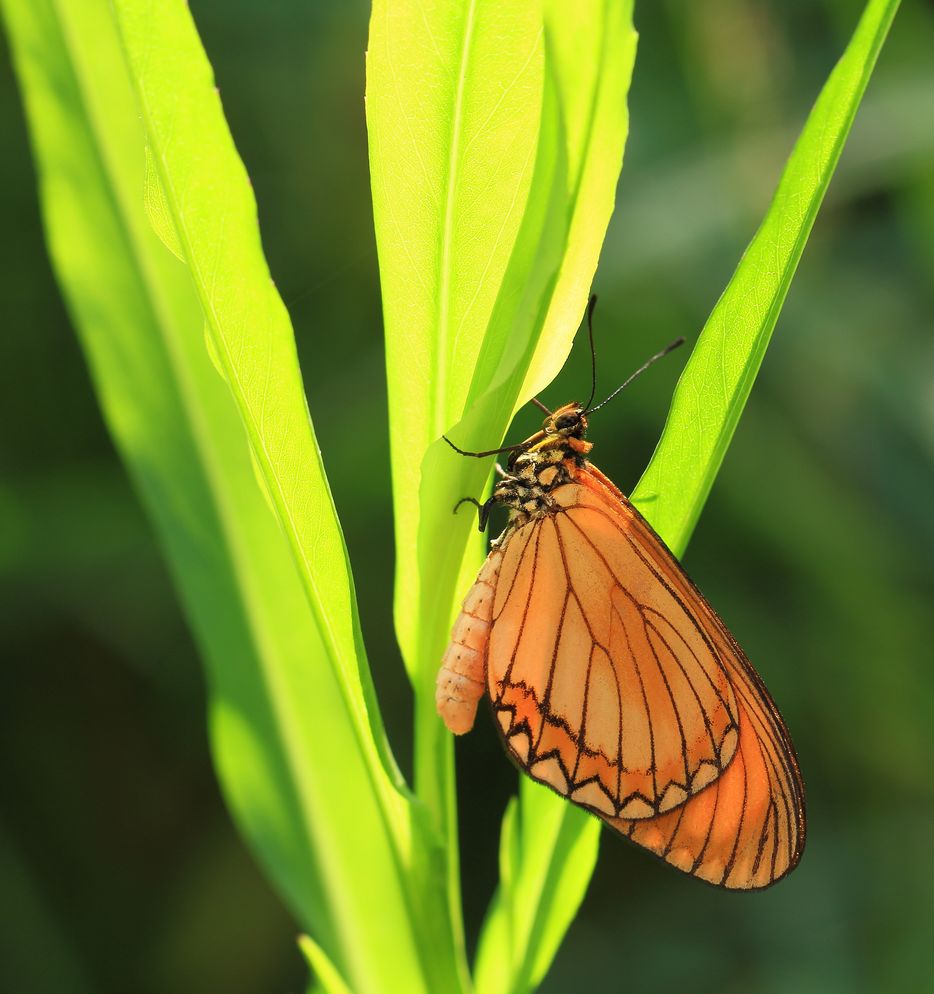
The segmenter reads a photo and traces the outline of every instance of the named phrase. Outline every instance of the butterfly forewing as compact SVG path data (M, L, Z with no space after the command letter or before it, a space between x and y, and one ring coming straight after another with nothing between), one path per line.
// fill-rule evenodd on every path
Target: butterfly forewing
M510 750L531 775L605 816L648 819L678 806L718 777L737 749L737 707L721 651L710 636L702 599L689 583L681 583L680 569L628 505L594 479L591 485L582 472L581 479L557 488L552 495L563 511L529 521L508 536L494 602L486 678L494 709Z

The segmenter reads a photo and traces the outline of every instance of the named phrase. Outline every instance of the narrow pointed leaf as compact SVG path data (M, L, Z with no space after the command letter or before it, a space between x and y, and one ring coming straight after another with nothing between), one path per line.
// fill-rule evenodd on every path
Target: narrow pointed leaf
M49 0L2 0L36 156L50 253L89 364L106 421L158 533L209 674L212 745L223 789L237 822L303 926L357 992L450 989L451 956L420 923L433 912L433 895L416 901L404 867L412 824L368 703L346 558L316 449L306 468L299 465L314 445L286 318L274 295L259 249L255 210L223 120L207 64L183 3L140 5L125 14L153 46L149 98L176 101L171 156L164 155L162 131L146 131L107 0L58 5ZM203 198L196 167L173 187L162 174L176 176L174 156L197 158L224 209ZM315 577L303 575L295 547L314 538ZM280 525L260 487L254 460L275 507L293 518L292 533ZM205 343L205 300L210 337L226 377L219 376ZM187 266L167 250L164 243L180 248ZM157 238L149 221L162 209ZM260 440L261 456L251 453L250 437ZM213 261L204 280L204 257Z
M870 0L845 52L828 79L805 124L784 171L768 212L703 330L679 382L660 442L632 497L670 547L680 552L685 548L721 464L761 364L792 279L842 151L861 100L900 0Z

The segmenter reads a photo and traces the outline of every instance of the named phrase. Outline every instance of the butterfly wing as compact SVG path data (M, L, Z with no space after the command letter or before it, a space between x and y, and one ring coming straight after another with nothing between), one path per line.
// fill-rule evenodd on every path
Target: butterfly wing
M462 607L438 679L438 709L450 729L459 734L470 729L485 682L507 748L524 772L599 815L612 828L684 872L729 889L756 889L770 885L795 867L803 849L805 834L804 791L792 743L770 694L730 634L652 529L607 478L587 464L572 482L551 492L562 510L509 531L492 551Z
M499 552L487 650L487 683L495 714L510 752L525 772L599 815L613 828L681 870L723 887L747 890L767 886L796 866L805 842L804 792L791 740L770 695L729 632L658 537L623 495L595 467L585 466L572 482L552 492L562 510L517 529Z
M779 880L797 865L803 851L806 833L805 792L793 744L778 709L763 682L718 616L704 603L713 623L708 632L724 662L738 706L739 743L734 759L716 781L676 810L649 820L604 819L608 824L678 869L716 885L732 889L761 889ZM666 547L616 487L595 467L588 465L580 475L581 483L608 503L619 502L634 515L638 527L658 544L665 557L670 557Z
M727 671L736 649L715 638L723 626L666 548L622 496L582 469L575 480L550 492L560 511L534 519L510 533L502 551L502 562L493 602L487 661L487 687L508 749L531 776L603 816L630 819L651 818L678 807L721 775L734 755L738 739L738 706Z
M710 786L675 810L647 820L604 819L610 826L680 870L728 889L761 889L777 881L797 865L804 847L805 821L803 788L791 743L766 694L754 691L752 683L737 688L740 713L740 736L738 750L726 771Z

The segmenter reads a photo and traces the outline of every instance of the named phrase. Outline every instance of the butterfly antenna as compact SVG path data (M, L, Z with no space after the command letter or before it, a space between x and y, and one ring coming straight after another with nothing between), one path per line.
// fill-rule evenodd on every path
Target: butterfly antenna
M493 455L509 452L519 451L527 447L528 443L524 442L509 446L488 450L476 452L464 450L455 445L446 435L441 436L454 451L463 456L482 458Z
M604 400L593 408L588 407L585 413L590 414L600 409L613 399L623 390L656 362L677 348L684 344L686 338L680 337L651 357L638 369L632 374Z
M590 409L590 405L594 399L596 388L596 357L592 321L592 316L597 302L597 298L596 294L592 294L589 300L587 311L587 315L588 331L592 364L592 389L589 399L584 407L585 411Z

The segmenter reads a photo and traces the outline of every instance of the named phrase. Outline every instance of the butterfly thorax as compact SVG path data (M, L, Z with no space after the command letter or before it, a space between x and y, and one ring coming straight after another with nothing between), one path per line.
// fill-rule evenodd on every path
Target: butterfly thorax
M510 508L510 525L516 525L545 514L554 513L557 506L550 494L554 489L570 481L592 447L585 439L587 424L582 408L577 403L570 403L561 408L545 420L541 431L527 439L520 450L512 455L508 464L508 472L504 474L493 491L493 501Z

